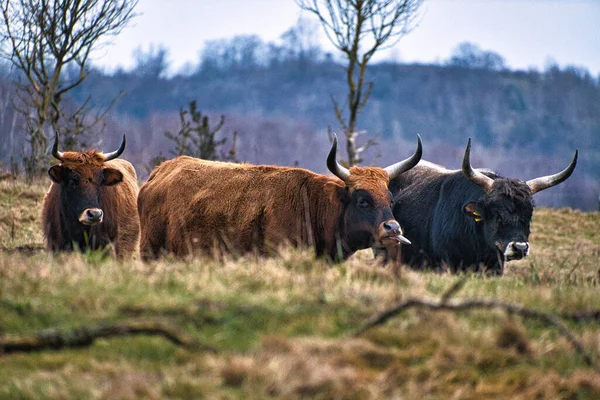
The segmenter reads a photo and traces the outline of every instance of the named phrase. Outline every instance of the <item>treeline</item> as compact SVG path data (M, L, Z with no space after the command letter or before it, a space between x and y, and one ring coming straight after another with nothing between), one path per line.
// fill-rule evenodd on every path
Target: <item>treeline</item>
M384 165L405 157L414 149L417 132L423 136L425 159L458 169L467 138L471 137L475 145L472 157L475 166L491 168L506 176L525 179L557 172L567 166L576 148L580 149L580 161L573 177L563 184L535 197L538 204L550 206L569 206L588 210L597 208L600 188L600 81L581 68L550 65L544 70L514 71L507 69L501 55L463 43L448 61L438 65L422 65L387 62L371 65L366 78L374 84L369 101L360 116L359 125L367 137L376 137L378 144L364 154L369 163ZM98 105L108 104L117 96L121 96L109 113L101 147L117 146L122 132L128 135L127 157L134 162L143 177L150 160L161 152L168 155L170 143L163 133L178 130L178 112L194 99L198 108L216 121L224 114L225 122L220 134L227 136L238 131L237 158L242 161L300 166L325 173L325 158L328 148L327 128L337 129L330 96L343 102L346 93L343 68L333 55L324 53L300 24L286 32L279 43L265 43L252 35L207 43L197 63L169 76L168 52L161 48L138 52L133 70L97 71L71 93L75 104L91 99ZM12 154L17 158L24 145L18 134L18 122L11 116L9 84L0 77L0 135L1 161L8 166Z

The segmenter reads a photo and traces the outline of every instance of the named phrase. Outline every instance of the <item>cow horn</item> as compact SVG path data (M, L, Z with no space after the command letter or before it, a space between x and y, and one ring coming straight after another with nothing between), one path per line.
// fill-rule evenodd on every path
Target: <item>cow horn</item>
M571 175L574 170L577 163L578 155L578 150L575 151L574 157L570 164L567 168L562 171L558 173L553 175L545 176L533 179L526 182L530 189L532 194L539 192L548 188L559 184L566 180Z
M414 167L420 160L422 156L422 146L421 139L420 135L417 135L418 140L416 152L410 157L402 161L389 166L383 169L388 173L389 179L393 179L401 174L406 171Z
M462 164L462 171L465 176L470 180L477 185L487 193L491 193L493 183L493 179L476 170L471 167L470 160L470 156L471 138L469 138L467 146L465 152Z
M58 138L58 133L55 133L55 140L52 149L52 156L61 161L63 161L64 154L58 150L59 139Z
M336 158L337 148L337 137L335 133L333 135L333 141L332 146L327 158L327 166L330 171L336 176L345 182L349 179L350 175L350 171L338 163Z
M105 161L109 161L115 159L120 156L123 152L125 148L126 144L126 138L124 133L121 145L116 151L104 154Z

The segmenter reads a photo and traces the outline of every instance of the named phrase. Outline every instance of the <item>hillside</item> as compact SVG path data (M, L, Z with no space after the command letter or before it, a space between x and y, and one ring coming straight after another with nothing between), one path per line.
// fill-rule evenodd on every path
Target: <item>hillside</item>
M579 164L572 178L560 186L535 197L538 204L553 207L568 206L585 210L597 210L600 190L600 84L582 69L550 67L545 72L497 70L451 66L382 63L371 66L367 78L375 84L370 99L360 116L359 129L376 138L379 144L366 152L366 163L386 166L411 153L417 132L424 138L424 158L451 168L459 168L467 138L472 137L474 145L473 160L476 166L494 169L500 174L525 180L557 172L567 166L575 149L580 149ZM329 145L326 133L327 127L338 130L332 109L331 95L343 103L345 91L342 65L327 59L314 62L289 61L262 65L232 66L199 70L193 73L166 78L134 70L105 74L97 70L79 87L72 92L74 102L81 103L89 97L96 106L106 105L120 93L119 100L109 114L104 136L91 139L103 148L118 145L122 132L128 135L127 158L135 164L141 177L145 177L150 159L159 154L167 155L173 146L164 135L165 130L176 131L179 127L178 111L196 99L199 109L216 121L221 114L225 116L225 124L219 135L230 138L234 130L238 132L238 159L253 163L303 166L317 172L325 172L324 161ZM2 100L4 107L0 112L0 161L7 166L23 154L23 139L9 102ZM0 100L10 98L10 87L0 81Z
M42 181L32 186L4 180L0 186L0 341L44 330L46 339L58 330L66 340L80 339L83 333L68 334L72 329L130 323L166 326L186 340L179 346L172 339L148 335L99 339L88 347L31 353L0 354L0 398L42 399L47 398L131 399L186 398L429 398L503 398L510 399L555 398L588 399L600 397L600 376L558 329L533 316L524 318L497 310L431 311L413 308L356 337L352 335L363 322L375 313L409 298L436 301L459 279L464 279L464 286L451 298L451 304L478 298L518 304L549 314L578 314L599 308L600 214L561 209L536 209L530 239L533 254L525 260L510 263L502 278L488 278L477 275L458 276L401 270L399 275L373 262L370 252L361 252L342 264L330 266L304 252L283 249L281 258L265 259L242 258L221 263L205 260L182 262L168 259L147 264L136 261L119 263L98 253L52 256L41 249L40 206L48 182ZM597 318L565 319L567 328L596 365L600 364L600 330Z

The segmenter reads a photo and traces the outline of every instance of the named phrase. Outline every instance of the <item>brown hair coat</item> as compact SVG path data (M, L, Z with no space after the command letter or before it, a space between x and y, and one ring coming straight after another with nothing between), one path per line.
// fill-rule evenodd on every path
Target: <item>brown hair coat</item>
M309 246L314 248L317 256L324 256L333 260L346 258L357 250L370 247L374 243L411 243L401 236L401 229L391 214L391 195L388 189L389 179L413 167L421 158L421 143L419 137L418 150L411 158L383 169L372 167L353 167L347 170L335 161L337 142L335 138L327 160L328 168L338 177L329 177L298 168L216 162L182 156L166 161L154 169L147 181L140 189L138 204L141 228L140 252L143 260L156 258L165 251L180 257L197 254L216 255L224 251L236 254L257 251L262 254L268 254L278 246L288 243L296 247Z
M72 250L77 247L95 249L102 248L113 243L117 257L127 257L137 253L139 242L139 221L137 211L137 200L138 188L136 171L130 162L120 159L105 161L105 155L95 150L90 150L83 152L60 152L61 162L50 169L49 174L53 181L43 201L42 210L43 231L48 249L55 252ZM88 207L90 198L94 208L102 211L102 222L92 225L83 225L76 217L78 209Z

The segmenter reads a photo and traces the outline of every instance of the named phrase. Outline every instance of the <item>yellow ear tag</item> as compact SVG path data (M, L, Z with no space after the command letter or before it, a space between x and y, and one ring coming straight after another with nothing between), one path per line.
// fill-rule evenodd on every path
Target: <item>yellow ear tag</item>
M473 215L476 222L478 222L482 221L482 219L480 215L477 211L473 211L472 214Z

